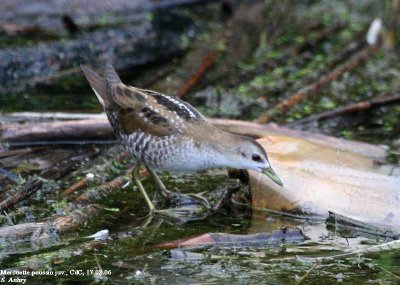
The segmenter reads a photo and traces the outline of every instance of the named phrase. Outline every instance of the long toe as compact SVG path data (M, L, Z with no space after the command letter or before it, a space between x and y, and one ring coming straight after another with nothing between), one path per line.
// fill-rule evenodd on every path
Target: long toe
M190 221L199 220L204 218L207 216L208 210L203 207L199 205L190 205L188 206L180 206L172 208L165 209L159 210L155 210L155 214L166 218L172 222L184 223Z
M184 194L177 192L171 192L168 197L167 200L167 205L171 207L188 207L188 208L196 206L200 206L206 208L210 208L210 206L208 200L198 194Z

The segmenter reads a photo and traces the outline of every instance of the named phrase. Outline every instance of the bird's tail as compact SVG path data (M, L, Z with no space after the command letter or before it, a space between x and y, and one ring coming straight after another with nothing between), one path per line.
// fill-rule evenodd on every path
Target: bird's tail
M109 61L105 66L103 76L100 75L85 65L80 65L87 79L95 93L98 99L105 109L112 108L113 104L113 100L111 94L111 88L113 85L122 83L119 77L114 68Z
M108 95L108 94L106 86L106 82L103 77L88 67L84 65L81 65L81 68L84 73L85 76L96 95L98 99L105 109L110 108L111 108L112 104L112 100Z
M111 88L113 85L117 84L122 83L111 62L107 62L107 63L105 66L104 72L103 76L104 76L107 88Z

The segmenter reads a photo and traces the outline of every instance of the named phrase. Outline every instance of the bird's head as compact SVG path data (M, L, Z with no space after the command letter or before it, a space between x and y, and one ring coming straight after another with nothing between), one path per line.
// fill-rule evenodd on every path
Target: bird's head
M235 141L234 146L235 147L231 148L233 153L231 157L235 164L236 164L235 168L248 169L263 173L273 181L279 185L284 186L278 175L274 172L268 159L267 153L261 145L255 140L251 138L247 137L239 136L235 136Z

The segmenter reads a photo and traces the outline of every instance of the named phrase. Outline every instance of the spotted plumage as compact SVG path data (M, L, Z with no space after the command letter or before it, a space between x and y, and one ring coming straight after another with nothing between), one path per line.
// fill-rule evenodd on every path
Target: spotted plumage
M277 183L282 184L270 166L266 152L256 141L250 138L231 134L218 129L212 125L191 105L181 100L164 94L129 86L123 84L112 66L108 64L103 72L103 77L87 67L81 66L86 77L100 102L103 106L115 133L120 142L127 147L134 159L152 169L178 172L187 171L194 171L217 167L226 167L248 169L263 172Z

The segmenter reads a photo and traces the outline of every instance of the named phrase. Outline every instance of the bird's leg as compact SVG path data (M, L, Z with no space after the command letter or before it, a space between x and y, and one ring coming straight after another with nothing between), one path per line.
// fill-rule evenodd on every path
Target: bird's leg
M155 208L153 204L147 194L140 180L139 172L140 166L140 162L137 162L137 163L133 169L132 172L132 177L134 181L134 182L143 196L149 208L150 212L154 212L155 210Z
M168 203L178 205L201 204L205 206L206 208L210 208L209 204L207 199L206 199L200 195L196 194L187 194L189 195L182 194L178 192L173 192L167 189L157 174L154 170L147 166L146 167L147 169L150 173L153 178L154 181L158 192Z
M199 219L205 217L203 213L204 208L210 209L208 201L203 197L199 195L195 194L190 194L186 195L179 192L180 191L175 192L167 189L156 172L152 168L145 166L147 170L148 170L154 181L157 192L166 200L167 204L168 205L173 207L161 210L155 209L153 213L159 214L165 217L172 218L181 222ZM200 217L199 214L203 214Z
M147 169L151 175L155 183L156 189L159 194L166 200L168 204L178 205L187 204L197 204L199 203L191 198L192 194L186 195L182 194L178 192L173 192L167 189L157 174L154 170L147 166L146 167Z
M150 212L148 216L147 224L151 222L155 214L159 214L162 216L174 219L174 220L185 221L186 217L189 213L189 211L185 209L180 209L172 210L168 209L162 210L157 210L154 206L147 194L140 180L139 169L140 171L140 161L135 166L132 171L132 177L134 182L143 196L149 208ZM146 167L149 171L155 180L157 186L162 196L171 194L171 192L167 190L157 175L154 171L147 167Z
M171 193L165 186L157 174L154 170L147 166L146 167L147 169L151 175L154 181L158 192L164 199L168 199Z

